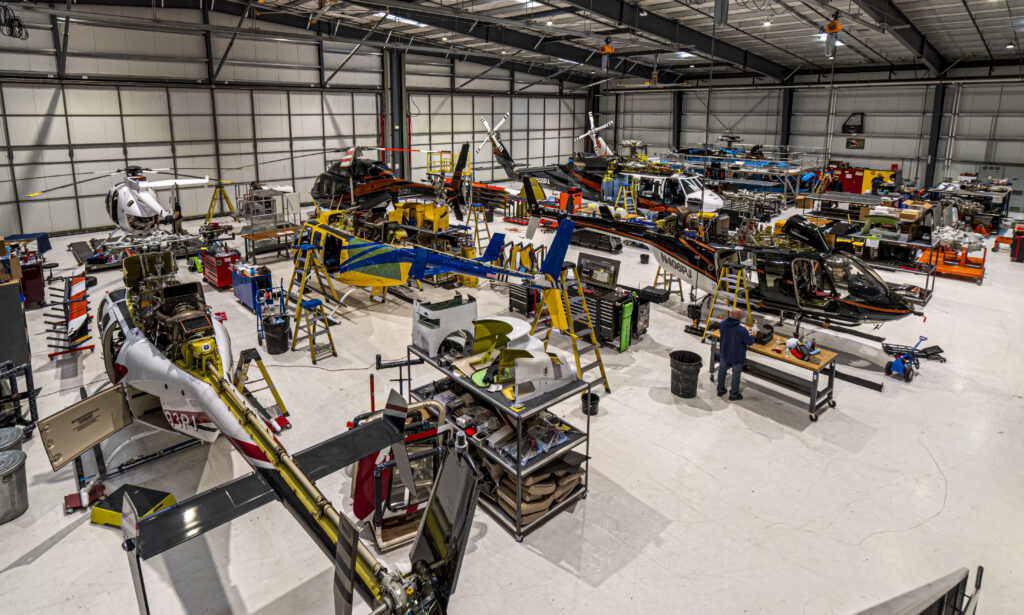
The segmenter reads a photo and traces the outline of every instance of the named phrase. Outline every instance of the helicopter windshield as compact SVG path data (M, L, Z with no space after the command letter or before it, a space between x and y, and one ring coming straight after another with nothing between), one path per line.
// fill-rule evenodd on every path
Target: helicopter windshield
M889 290L885 282L879 277L877 273L857 258L849 255L835 253L825 259L825 265L829 272L836 288L843 294L843 298L866 300L882 297L888 294Z
M688 178L684 178L680 180L682 182L686 194L691 194L702 191L703 186L697 177L690 177Z

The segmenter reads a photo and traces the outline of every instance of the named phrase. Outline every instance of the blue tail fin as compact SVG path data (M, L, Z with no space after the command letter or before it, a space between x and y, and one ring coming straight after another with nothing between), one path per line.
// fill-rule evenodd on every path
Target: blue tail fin
M500 258L504 244L505 234L501 233L495 233L491 238L483 255L478 260L481 262L488 263L496 261Z
M555 237L547 252L547 254L541 266L541 272L552 277L553 279L558 280L560 276L562 265L566 256L574 228L574 222L567 218L560 221Z

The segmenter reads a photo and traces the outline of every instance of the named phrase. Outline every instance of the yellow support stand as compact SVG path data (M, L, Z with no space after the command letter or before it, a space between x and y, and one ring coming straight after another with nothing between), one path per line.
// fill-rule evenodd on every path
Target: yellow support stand
M427 172L448 174L452 173L457 159L457 154L452 151L441 151L439 152L428 152L427 165ZM471 162L471 154L467 153L466 163L463 174L466 177L470 176L472 167Z
M677 285L680 300L685 302L682 280L663 269L659 266L657 269L655 279L653 285L656 288L663 288L669 290L670 293L675 291Z
M235 214L235 208L223 185L218 185L214 190L208 209L204 224L209 226L216 211L216 205L219 201L223 201L226 206L228 211L233 215Z
M729 310L737 308L740 289L742 289L748 325L752 327L753 323L750 307L749 292L746 277L746 270L739 266L722 266L719 275L701 340L703 342L710 330L711 322L720 322L723 318L714 316L715 308L723 308ZM723 295L726 300L722 303L718 303L719 295Z
M583 290L583 285L579 282L575 265L566 262L563 267L559 281L547 277L553 287L543 290L543 304L537 308L531 328L531 335L540 334L539 325L545 314L550 318L550 325L546 330L544 337L544 346L546 351L550 342L552 332L557 330L569 337L572 347L578 378L585 380L584 374L596 368L600 373L600 378L588 382L593 385L603 384L606 391L610 393L610 387L601 355L598 342ZM588 364L582 364L581 355L591 351L595 354L595 360ZM589 345L580 346L581 341ZM578 315L574 315L575 308Z

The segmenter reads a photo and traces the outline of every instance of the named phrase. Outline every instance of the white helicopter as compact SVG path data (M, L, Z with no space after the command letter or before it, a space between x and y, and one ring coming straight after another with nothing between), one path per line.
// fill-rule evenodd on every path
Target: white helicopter
M167 210L160 202L153 188L193 185L205 185L210 181L209 176L201 177L191 176L153 181L147 179L146 174L166 174L170 169L166 168L154 169L137 166L129 166L123 169L95 172L91 175L124 175L125 179L111 187L106 198L106 208L109 216L121 231L127 234L136 234L156 230L159 224L173 222L173 213ZM26 195L29 199L47 193L97 179L95 177L89 177L78 181Z
M103 357L112 386L40 421L40 434L54 472L114 433L136 421L211 443L222 433L254 471L141 518L129 495L123 501L122 529L141 614L151 613L139 563L278 498L336 566L335 607L338 613L351 614L355 589L377 615L446 615L449 597L454 591L476 503L478 473L465 455L468 444L462 439L444 447L443 458L410 555L411 571L388 570L360 540L355 526L323 494L314 481L390 446L400 481L415 493L416 482L404 440L408 412L429 407L443 416L444 407L432 400L409 404L393 390L384 409L347 431L292 456L277 437L289 425L281 399L266 372L262 372L277 404L265 407L258 401L247 377L248 363L261 360L256 350L243 350L235 363L228 332L211 314L199 282L176 282L176 264L171 252L132 255L123 261L125 287L105 294L96 320L102 337Z
M574 139L578 141L589 137L591 141L595 155L603 158L607 158L612 155L612 151L602 137L598 134L600 131L610 127L615 123L613 119L600 126L595 126L595 120L592 112L588 112L588 117L590 129L581 135L578 136Z

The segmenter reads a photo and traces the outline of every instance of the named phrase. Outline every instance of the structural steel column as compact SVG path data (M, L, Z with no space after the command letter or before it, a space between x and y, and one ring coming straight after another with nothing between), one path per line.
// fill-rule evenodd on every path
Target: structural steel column
M405 87L405 55L397 50L388 50L384 56L385 70L384 80L386 109L385 113L387 146L400 149L408 148L408 126L407 95ZM408 179L407 153L403 152L391 152L392 168L396 177Z
M795 92L795 88L787 88L782 90L781 120L780 125L779 146L790 146L792 127L792 118L793 104Z
M683 103L683 92L679 91L672 94L671 114L671 127L670 144L673 149L679 148L681 143L680 138Z
M942 83L936 85L934 90L930 129L927 152L927 161L924 180L924 187L930 187L934 185L934 180L937 160L937 156L939 141L939 135L944 107L944 101L946 93L946 84Z

